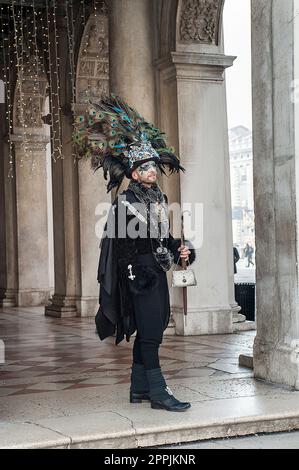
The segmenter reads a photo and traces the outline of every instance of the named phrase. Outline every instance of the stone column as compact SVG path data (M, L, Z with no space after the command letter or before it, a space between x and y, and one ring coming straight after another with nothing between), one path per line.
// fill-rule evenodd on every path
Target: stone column
M232 288L234 283L233 272L233 251L232 234L229 159L227 129L226 100L224 77L225 68L232 65L232 58L219 55L187 54L172 54L176 74L178 93L178 109L181 161L187 172L180 177L182 207L186 203L202 203L202 245L197 251L199 260L195 268L198 281L198 287L188 289L188 322L186 327L182 321L181 308L178 304L173 309L176 315L177 332L181 334L211 334L228 333L232 331Z
M101 233L96 233L96 227L98 215L101 217L104 216L100 204L108 202L108 200L100 171L95 174L92 173L89 161L83 160L78 162L78 181L80 193L79 199L80 217L80 267L81 289L81 294L77 301L78 314L81 316L94 316L98 308L99 298L99 285L97 279L97 271L100 251L99 249ZM97 205L100 209L97 215Z
M57 21L59 40L57 45L60 64L58 71L60 80L60 88L59 93L61 109L59 110L54 88L54 105L52 111L54 115L54 127L56 137L61 138L62 159L58 152L59 144L56 148L55 154L56 162L52 162L53 211L54 241L54 259L55 281L54 294L49 305L45 309L45 315L59 317L77 316L78 312L77 303L80 298L81 292L80 263L80 235L79 206L78 163L73 154L72 141L72 126L73 118L71 110L71 104L72 96L70 80L65 78L69 76L68 40L63 7L57 16ZM55 53L55 40L54 35L52 31L51 44L51 52L52 63L56 64ZM53 67L51 80L53 87L56 82L55 73L55 67Z
M150 122L156 122L157 118L156 101L156 97L155 69L153 65L154 47L154 34L155 28L153 16L153 2L150 0L112 0L110 3L110 87L111 91L120 95L133 107ZM165 334L174 334L174 324L171 318ZM128 186L129 180L125 178L119 190L119 194ZM163 179L159 177L159 183L163 189ZM116 191L112 190L112 200L114 199Z
M175 318L177 334L188 335L232 333L232 316L235 309L233 263L232 219L231 206L225 77L225 69L233 65L234 57L223 55L223 37L221 29L221 14L223 1L203 2L201 15L206 17L206 23L199 21L196 2L179 1L179 11L176 36L176 50L157 61L157 67L160 72L160 105L161 127L169 134L170 143L174 145L186 170L186 174L181 174L178 184L172 185L173 176L167 183L172 201L180 201L184 210L184 203L202 204L202 224L198 229L197 235L202 231L203 243L197 250L198 261L193 265L199 285L188 289L188 322L184 324L182 312L182 292L173 288L172 297L172 308ZM173 230L175 236L181 236L177 225ZM162 21L161 28L165 27Z
M83 159L78 162L79 208L80 218L79 222L80 236L80 266L81 294L77 301L78 313L82 316L94 316L98 308L99 298L99 285L97 279L97 272L99 256L100 233L96 233L97 217L102 215L100 204L109 202L110 198L107 192L102 170L95 173L91 170L90 159ZM75 115L85 114L88 100L98 101L102 95L109 93L109 55L108 16L106 10L102 9L100 13L90 15L82 36L78 57L76 81L77 85L76 89L77 97L75 109Z
M141 115L151 122L155 122L156 118L155 95L155 75L153 64L153 25L152 0L111 0L110 15L110 86L111 92L118 94L126 100L131 106L136 108ZM128 181L125 177L125 180L119 191L120 192L127 186Z
M9 161L7 137L8 127L6 116L5 103L0 103L0 144L1 148L0 169L0 261L0 307L13 307L17 305L18 272L17 259L17 239L16 234L17 230L16 199L15 176L15 169L13 165L12 179L8 177L9 173Z
M152 0L111 0L110 23L110 88L112 92L120 94L128 103L137 108L139 112L149 120L155 121L155 89L153 59L153 29Z
M252 0L253 58L253 114L254 118L253 135L256 243L256 263L257 267L256 282L257 334L254 345L254 371L255 377L278 383L288 384L299 390L298 350L299 338L298 271L298 219L299 176L298 159L299 155L298 140L299 131L298 92L294 99L292 88L294 81L299 79L298 66L298 34L299 24L298 20L299 8L298 0Z
M26 146L30 154L26 154L22 140L22 136L14 134L11 138L14 142L16 167L16 191L17 213L17 248L18 276L17 305L22 306L28 306L44 304L48 301L50 291L49 282L48 226L47 213L47 185L46 162L46 145L49 141L49 137L45 135L30 136L30 140L26 139Z

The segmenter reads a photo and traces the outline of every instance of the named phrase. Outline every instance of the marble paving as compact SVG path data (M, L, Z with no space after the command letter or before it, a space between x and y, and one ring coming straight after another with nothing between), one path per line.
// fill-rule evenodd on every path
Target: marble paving
M299 428L299 393L289 388L256 380L251 370L238 365L239 354L251 354L255 331L243 331L228 335L186 337L166 336L160 350L161 364L167 383L178 399L190 401L193 406L185 413L171 413L161 410L152 410L149 403L129 404L129 395L132 343L123 342L116 347L113 337L101 342L95 332L94 318L57 319L44 316L42 307L29 308L8 308L0 310L0 336L5 346L5 363L0 365L0 448L136 448L253 434L257 432L277 432Z
M0 397L29 396L33 394L56 393L66 390L89 389L108 385L129 384L130 376L132 340L129 344L124 341L116 347L113 337L101 342L95 333L94 318L84 318L58 319L44 316L42 306L32 308L9 308L0 310L0 337L5 343L5 363L0 365ZM185 337L171 336L165 337L160 351L161 365L167 379L177 379L207 377L212 377L220 372L232 377L236 374L248 374L248 369L238 366L238 354L247 354L251 352L255 332L251 331L232 335Z

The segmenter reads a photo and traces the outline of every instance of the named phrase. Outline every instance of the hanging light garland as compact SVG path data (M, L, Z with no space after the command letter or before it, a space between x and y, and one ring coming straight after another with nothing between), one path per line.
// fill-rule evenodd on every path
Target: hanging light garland
M72 89L72 108L73 112L75 112L75 108L74 108L76 100L76 85L75 76L76 78L75 69L75 59L74 55L75 37L75 23L73 7L73 0L70 0L70 17L71 31L67 33L69 38L70 44L70 70Z
M93 0L93 6L95 18L97 15L97 0Z
M60 114L61 110L60 97L60 59L58 53L58 42L59 36L57 32L57 25L56 21L57 15L57 9L56 0L52 0L53 2L53 14L54 36L54 40L55 60L56 62L55 67L54 74L56 78L56 84L54 96L56 97L57 104L55 107L56 111L54 119L55 129L57 126L57 143L56 150L59 158L63 159L62 148L62 134Z
M89 41L87 32L85 28L87 22L86 17L85 1L83 0L82 3L83 17L82 15L83 20L83 24L84 38L85 40L82 53L83 53L83 56L86 56L87 54L88 43Z
M6 116L8 124L8 155L9 159L8 166L8 178L14 178L13 163L13 144L11 139L12 129L12 111L11 88L11 74L10 76L11 66L11 48L10 37L8 33L5 37L5 27L7 32L9 29L9 23L4 21L4 10L3 5L0 8L0 17L1 39L1 43L3 62L3 76L5 88L6 100ZM10 7L5 11L9 11Z
M83 28L85 27L86 21L86 13L85 4L85 0L81 0L81 16Z
M98 21L97 16L98 18L98 1L96 0L94 0L93 8L94 12L93 13L95 19L95 23L96 25ZM96 58L98 61L99 57L99 52L98 54L99 49L97 49Z
M85 30L86 22L86 15L85 0L81 0L81 15L83 30L83 39L85 39L85 44L82 51L83 56L86 56L88 43L87 35Z
M35 68L34 87L33 85L34 92L34 96L36 95L37 99L36 100L38 104L38 116L40 120L41 118L41 99L40 99L42 91L40 88L39 80L41 72L39 66L38 48L37 39L37 28L36 19L37 13L35 7L35 0L32 0L33 18L32 25L33 23L33 37L34 43L35 63L34 61ZM34 124L38 124L40 123L36 123Z
M31 103L33 103L34 110L32 114L32 126L40 126L41 114L41 94L39 82L40 73L38 53L37 34L37 27L36 20L37 12L35 6L35 0L31 0L32 14L31 24L29 29L30 33L29 48L30 53L29 56L29 61L30 65L34 70L30 69L30 78L33 83L33 101L31 95L29 99ZM31 168L31 172L35 172L36 168L36 160L32 155ZM33 115L36 118L33 121ZM30 132L30 136L32 135Z
M12 13L14 28L14 34L16 62L17 77L14 108L15 112L15 118L14 120L16 125L20 124L22 130L21 133L22 140L21 141L21 149L22 151L19 158L20 166L24 166L24 156L27 161L30 153L29 149L26 130L28 126L25 120L24 114L25 102L23 91L24 71L24 66L23 62L24 58L24 37L22 15L23 17L23 0L21 0L21 6L16 10L15 0L12 0Z
M34 157L34 149L32 144L36 138L36 127L42 127L41 114L42 95L40 84L41 70L39 56L39 49L37 39L38 33L36 0L30 0L30 5L28 6L29 0L27 0L25 5L24 0L20 0L17 8L15 0L13 0L11 7L11 15L14 27L13 33L14 37L14 47L16 74L16 86L14 104L15 115L14 122L16 128L19 128L18 141L22 151L18 155L18 160L21 167L26 159L26 164L30 169L31 173L35 173L36 165L36 160Z
M52 159L56 162L57 158L63 158L62 151L62 135L60 115L61 108L60 103L60 88L59 77L60 63L58 55L58 38L56 22L56 4L55 0L53 1L52 20L51 23L50 16L49 5L48 0L45 0L46 4L47 30L47 40L48 46L47 50L48 54L49 74L50 79L49 81L50 109L52 133L51 139L52 143ZM50 24L53 24L54 28L53 49L52 47L52 43L50 39ZM53 56L55 64L51 61ZM56 96L56 103L54 99Z
M95 23L97 23L98 10L97 8L98 4L97 6L97 0L94 0L94 11ZM97 51L96 58L97 60L99 59L98 48Z
M39 35L41 47L38 49L40 62L43 67L44 71L45 69L45 59L47 50L47 46L46 41L47 35L46 33L47 29L45 25L45 18L43 13L41 9L38 9L37 14L38 14L37 23L39 25L40 29L40 35Z
M51 49L50 34L50 16L49 9L48 0L46 0L46 10L47 28L44 34L45 41L47 42L46 48L44 50L48 55L49 82L49 100L50 104L51 132L51 155L52 159L56 162L55 149L56 151L56 141L55 137L56 133L56 130L54 126L54 107L53 92L51 88L51 82L53 78L53 69Z
M75 109L76 95L75 72L74 49L74 23L73 4L73 0L65 0L65 15L67 30L68 45L69 67L69 72L72 97L71 109L72 113L72 136L75 131ZM74 152L74 146L72 146L72 153L74 165L76 162L76 155Z
M63 158L62 147L61 103L60 84L60 58L58 54L58 44L59 36L56 22L58 6L57 0L44 0L43 6L35 0L11 0L11 4L6 6L0 5L0 16L1 42L4 71L3 75L6 94L6 113L9 129L8 136L9 158L9 176L13 177L14 156L13 147L15 141L21 148L18 157L20 166L29 163L31 155L31 170L35 164L33 144L37 134L36 127L41 127L42 106L46 84L43 71L46 59L48 67L48 88L50 115L47 122L51 127L51 156L55 162L59 158ZM65 10L65 14L69 55L69 77L71 89L71 107L73 115L73 125L75 121L76 86L74 0L66 0L61 5ZM81 16L83 27L86 28L86 17L90 15L94 16L92 23L97 24L98 17L102 14L100 7L103 3L96 0L80 0L81 6ZM88 54L89 31L85 31L82 49L83 56ZM19 134L16 138L12 137L14 126ZM12 88L16 79L15 92L13 97ZM96 58L99 59L100 50L96 50Z

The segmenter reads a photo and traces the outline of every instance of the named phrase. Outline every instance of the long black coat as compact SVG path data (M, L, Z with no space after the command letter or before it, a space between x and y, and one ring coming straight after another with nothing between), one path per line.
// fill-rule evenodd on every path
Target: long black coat
M118 200L120 196L130 203L141 202L132 190L126 189L114 202L110 210L105 228L107 231L107 223L113 229L111 234L115 233L115 237L105 236L101 242L101 252L99 262L97 279L100 284L99 307L95 320L97 332L101 340L116 333L116 345L126 337L127 342L136 329L132 296L137 295L145 291L149 292L157 280L157 272L151 267L138 264L137 256L141 254L152 253L152 245L148 234L147 238L138 237L134 239L129 237L121 238L117 224L118 218ZM169 232L169 238L164 239L163 245L168 247L175 257L175 262L181 264L178 250L182 240L173 238ZM195 259L195 251L189 241L185 243L190 246L189 264L193 263ZM133 220L137 223L136 216L127 211L126 216L126 226ZM136 276L134 281L128 280L128 265L132 265L132 273Z

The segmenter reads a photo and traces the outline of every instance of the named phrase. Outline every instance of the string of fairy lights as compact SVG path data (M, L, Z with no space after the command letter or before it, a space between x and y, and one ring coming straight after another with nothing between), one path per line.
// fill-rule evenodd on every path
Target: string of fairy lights
M49 113L45 122L50 125L51 157L54 161L63 157L62 145L61 100L61 77L59 47L58 8L61 15L61 5L64 5L64 26L67 32L68 62L68 74L71 92L71 100L72 122L75 122L76 85L75 42L75 31L80 21L84 29L91 14L96 16L102 13L102 0L65 0L62 4L57 0L45 0L41 3L37 0L13 0L8 4L0 4L0 59L3 64L2 76L5 85L8 153L8 176L13 178L15 152L14 144L17 140L21 150L18 154L18 163L22 166L26 164L31 166L31 171L35 170L34 148L32 144L44 123L42 119L45 108L46 95L49 101ZM81 47L81 53L86 55L88 46L88 35L86 33L84 43Z
M64 4L65 12L65 17L67 28L68 45L69 55L68 53L69 59L69 72L71 84L72 96L71 108L72 116L72 124L73 128L72 133L76 132L75 131L75 114L76 92L75 70L74 47L74 21L73 4L73 0L65 0L65 6ZM73 158L73 162L76 163L76 155L74 152L74 146L72 154Z
M46 23L47 25L43 35L45 39L46 43L46 47L43 51L48 54L48 59L49 81L51 82L53 75L53 67L51 50L50 31L50 16L48 0L44 3L46 4ZM56 126L54 126L54 114L55 110L54 101L54 94L53 90L49 91L50 110L51 126L51 156L55 162L56 160L55 156L56 152ZM58 69L58 64L56 64L56 65Z
M28 142L27 124L24 116L25 106L23 89L24 79L24 48L23 17L22 13L23 11L23 0L21 0L21 8L17 9L14 0L12 0L12 16L14 28L13 33L14 33L16 65L17 70L16 93L15 107L14 111L17 117L18 121L15 125L20 124L22 141L21 144L22 149L20 161L20 165L23 166L24 160L24 156L28 156L29 151Z
M75 55L74 48L74 21L73 4L73 0L65 0L65 7L66 15L65 15L67 27L68 44L69 50L69 65L70 69L69 73L71 82L72 96L72 110L74 113L74 107L76 99L75 78L75 64L74 53Z
M11 95L12 97L11 84L11 68L10 66L12 62L11 59L11 46L9 38L5 36L5 30L7 29L8 25L7 19L4 19L4 9L3 4L0 8L0 14L1 36L2 51L3 69L3 80L5 85L7 106L6 107L6 117L8 125L8 136L7 136L9 156L9 163L8 176L9 178L13 177L13 146L11 138L12 130L13 129L12 122Z

